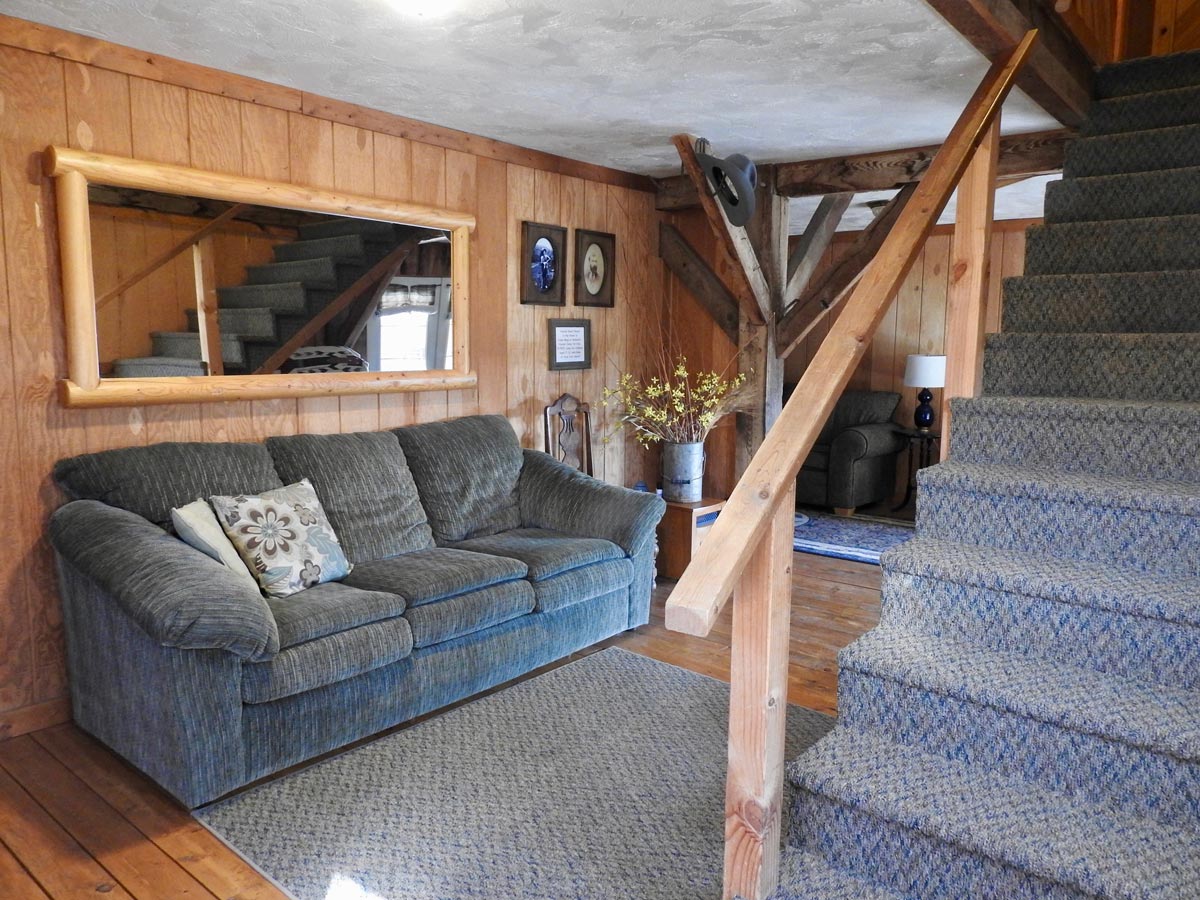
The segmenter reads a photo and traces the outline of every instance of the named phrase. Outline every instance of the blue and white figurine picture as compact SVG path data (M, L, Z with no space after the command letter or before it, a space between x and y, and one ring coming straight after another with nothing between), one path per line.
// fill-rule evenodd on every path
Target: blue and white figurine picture
M565 306L566 294L564 286L567 270L567 228L527 221L522 224L522 256L526 261L526 274L522 279L521 304Z
M554 247L550 240L544 237L537 240L534 245L531 263L532 278L539 291L544 294L550 291L555 282L557 261Z

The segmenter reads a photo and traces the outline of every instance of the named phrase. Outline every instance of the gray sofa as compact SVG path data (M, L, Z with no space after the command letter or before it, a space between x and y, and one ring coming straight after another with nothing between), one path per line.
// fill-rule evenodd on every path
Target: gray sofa
M257 779L476 693L648 620L656 526L665 508L661 498L601 483L538 452L521 449L506 419L480 416L386 432L273 438L262 444L162 444L86 455L59 462L54 478L72 500L54 512L49 530L58 558L74 720L191 808ZM225 567L171 534L170 509L213 494L256 494L304 478L310 479L354 569L343 581L318 585L282 599L266 599Z
M879 391L847 391L839 399L798 475L796 500L798 504L832 508L847 515L856 508L887 500L896 488L896 457L907 445L906 439L892 418L900 399L898 393Z

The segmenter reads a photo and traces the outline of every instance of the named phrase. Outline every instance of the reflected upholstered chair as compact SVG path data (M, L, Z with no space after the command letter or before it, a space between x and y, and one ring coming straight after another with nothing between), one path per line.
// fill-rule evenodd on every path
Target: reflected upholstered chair
M855 508L887 500L895 489L897 456L906 446L906 438L891 419L900 400L899 393L876 391L848 391L839 399L797 477L797 504L833 508L839 515L851 515Z

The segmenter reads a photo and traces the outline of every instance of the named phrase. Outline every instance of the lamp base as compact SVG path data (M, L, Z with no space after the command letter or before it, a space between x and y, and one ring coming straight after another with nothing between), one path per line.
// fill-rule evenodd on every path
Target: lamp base
M933 396L929 388L923 388L917 395L918 404L914 413L914 424L918 431L926 432L931 429L935 419L935 414L931 403Z

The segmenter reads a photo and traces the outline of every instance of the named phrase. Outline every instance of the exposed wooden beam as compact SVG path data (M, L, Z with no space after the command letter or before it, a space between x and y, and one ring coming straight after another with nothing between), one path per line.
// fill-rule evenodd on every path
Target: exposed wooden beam
M1026 66L1017 76L1017 85L1045 110L1067 126L1078 126L1084 119L1092 99L1095 71L1087 52L1054 10L1050 0L925 0L989 60L1001 59L1031 28L1039 30L1039 39Z
M675 227L665 222L660 224L660 237L659 254L669 269L706 310L717 325L736 347L738 340L738 306L737 299L721 279Z
M839 224L854 195L850 193L826 195L822 199L812 218L789 256L787 270L787 281L784 298L796 298L804 291L831 242Z
M856 284L892 229L910 198L917 188L917 183L911 183L903 188L880 212L867 228L860 233L850 251L789 306L780 321L776 336L777 356L785 359L815 325L835 308L839 301Z
M780 163L775 166L777 191L787 196L795 197L894 189L919 180L940 146L930 145L823 159ZM1071 128L1007 136L1001 139L998 173L1001 177L1032 176L1062 171L1067 143L1077 135ZM658 180L657 207L660 211L674 211L696 207L700 203L694 188L686 177L677 176Z
M764 324L771 314L770 289L749 237L744 229L733 225L714 196L695 153L695 137L687 134L679 134L671 138L677 149L686 175L698 195L700 204L721 248L740 264L732 269L735 284L731 285L741 308L754 324Z

